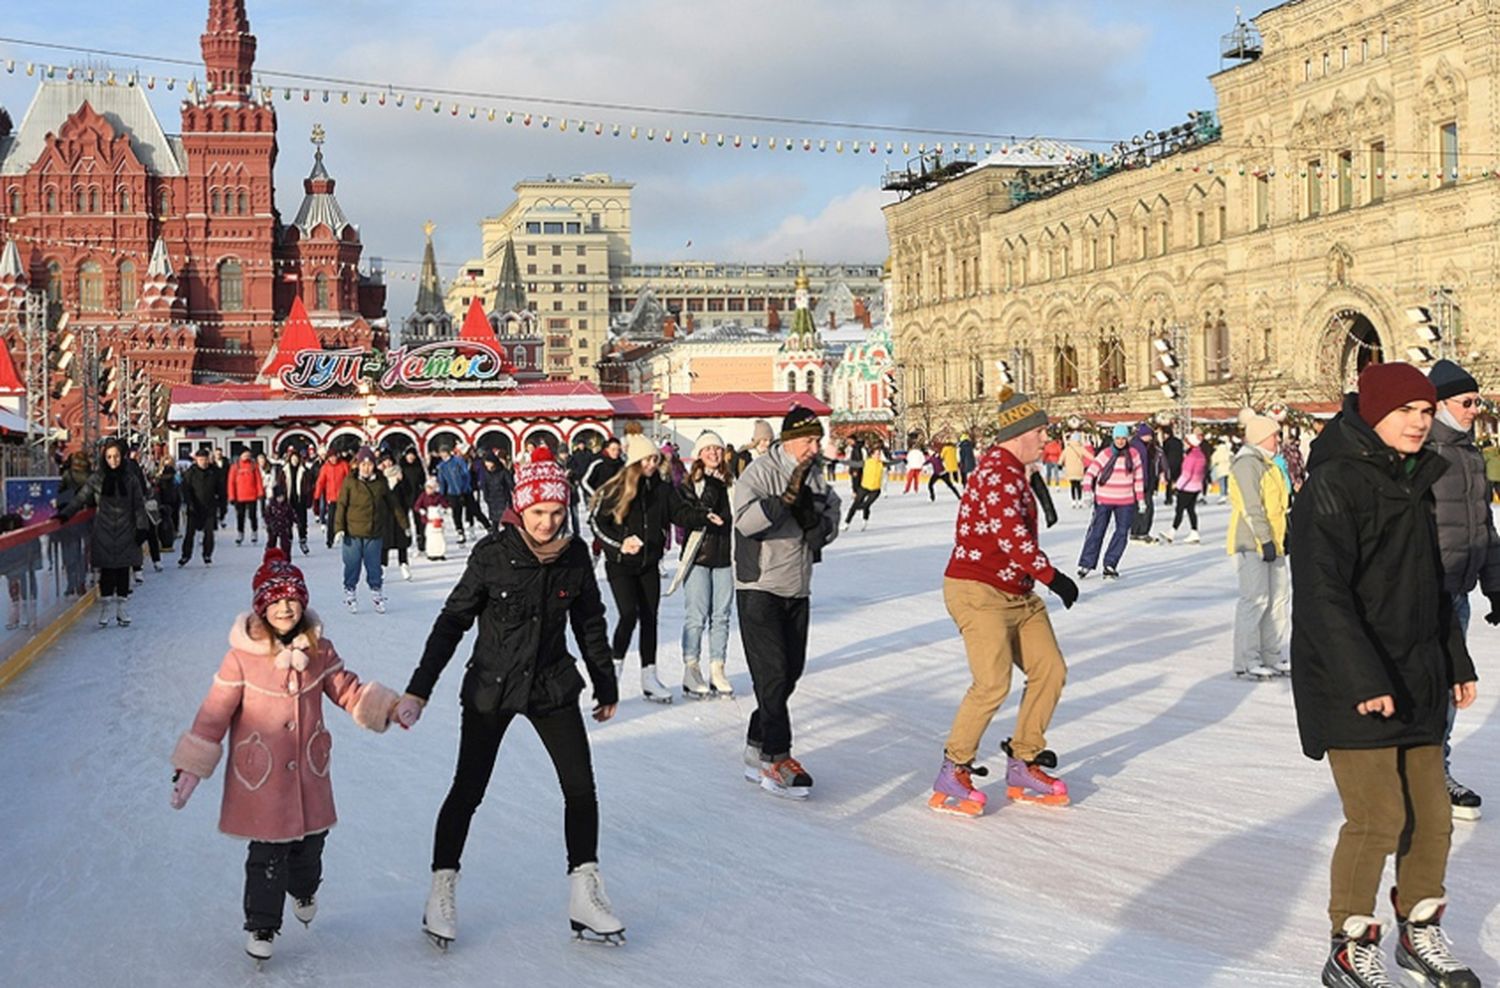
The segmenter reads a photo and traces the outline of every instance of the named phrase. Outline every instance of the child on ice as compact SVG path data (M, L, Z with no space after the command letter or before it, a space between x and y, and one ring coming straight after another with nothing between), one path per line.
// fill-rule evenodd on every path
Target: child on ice
M444 533L444 519L448 501L439 493L439 482L436 477L429 477L426 482L424 491L412 505L423 521L425 532L425 555L429 560L440 561L446 559L446 541Z
M287 497L286 487L276 483L272 489L271 499L267 501L264 511L269 546L279 546L289 560L291 555L292 534L295 517L293 508Z
M315 613L308 609L308 591L302 574L279 547L272 546L253 580L253 611L237 616L229 635L230 648L190 729L182 735L173 753L174 781L170 805L181 810L202 778L210 777L220 758L227 732L230 750L219 824L222 833L249 841L244 898L247 952L259 965L272 955L272 940L281 928L284 900L291 894L296 918L306 924L314 918L321 875L321 855L328 830L336 821L329 768L332 739L323 723L323 695L350 712L361 727L383 733L399 698L393 691L373 681L364 683L344 666Z

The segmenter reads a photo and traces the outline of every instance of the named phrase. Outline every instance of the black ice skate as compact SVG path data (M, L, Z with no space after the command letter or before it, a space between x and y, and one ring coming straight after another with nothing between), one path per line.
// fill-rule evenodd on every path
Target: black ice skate
M1480 988L1481 983L1473 971L1455 958L1449 949L1450 943L1440 924L1446 905L1446 899L1430 898L1418 901L1407 918L1401 918L1398 907L1397 914L1399 934L1395 954L1398 966L1409 973L1417 983L1435 988ZM1392 903L1396 905L1396 888L1391 889Z
M1330 953L1323 969L1321 981L1324 988L1396 988L1396 984L1387 974L1384 955L1380 947L1381 927L1371 916L1352 916L1345 920L1342 931L1333 937Z

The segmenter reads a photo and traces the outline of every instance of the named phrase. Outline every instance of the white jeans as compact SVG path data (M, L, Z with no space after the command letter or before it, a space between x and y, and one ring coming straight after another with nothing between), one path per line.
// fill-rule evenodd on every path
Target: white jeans
M1233 667L1236 672L1242 672L1258 664L1274 667L1281 659L1288 632L1290 589L1289 567L1284 556L1268 564L1257 552L1238 552L1235 557L1239 582L1239 597L1235 617Z

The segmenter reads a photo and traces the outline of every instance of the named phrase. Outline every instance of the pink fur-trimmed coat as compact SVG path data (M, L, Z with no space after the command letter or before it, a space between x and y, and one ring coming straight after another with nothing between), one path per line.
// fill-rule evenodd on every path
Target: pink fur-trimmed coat
M357 675L346 669L330 641L319 637L315 648L303 633L288 647L281 646L262 619L250 613L238 616L229 636L230 648L190 729L180 739L172 755L172 766L205 778L211 775L223 752L222 738L229 733L230 758L225 777L219 829L227 835L258 841L286 842L329 829L337 820L329 771L332 741L323 721L323 696L351 713L357 725L383 733L398 694L376 682L362 683ZM307 613L309 626L322 632L316 614Z

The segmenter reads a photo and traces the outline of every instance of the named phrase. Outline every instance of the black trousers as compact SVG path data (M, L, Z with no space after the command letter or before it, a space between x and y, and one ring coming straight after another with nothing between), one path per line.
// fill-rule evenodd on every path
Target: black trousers
M874 490L860 488L847 513L846 523L851 522L856 514L862 510L864 520L868 522L870 515L870 508L882 493L878 488Z
M1181 526L1185 514L1190 520L1192 530L1196 531L1198 527L1198 519L1196 511L1196 503L1200 492L1190 492L1178 490L1175 494L1175 515L1173 525L1174 530Z
M928 487L930 500L935 500L935 484L940 480L944 482L956 497L962 498L962 493L954 484L951 474L947 473L935 474L928 480Z
M740 628L757 704L749 719L747 743L760 749L765 758L778 758L790 753L793 741L787 704L805 668L809 617L809 598L787 598L763 591L739 590L736 595Z
M1073 479L1069 481L1072 501L1078 503L1082 501L1082 480L1078 479Z
M481 508L475 495L472 491L462 496L465 507L471 520L477 520L487 529L491 527L490 519L486 517L485 513Z
M606 576L614 597L619 617L611 642L613 659L619 660L624 658L638 622L640 627L639 646L642 668L656 664L657 634L657 620L661 590L659 568L655 565L642 572L635 572L606 561Z
M576 705L543 714L525 713L553 762L564 797L564 830L569 872L580 865L597 860L599 818L589 744L581 710ZM451 788L439 813L435 830L432 869L458 869L473 815L481 803L487 789L501 741L515 714L510 712L479 712L464 704L458 760Z
M189 515L183 533L182 559L188 562L192 559L195 533L201 532L203 537L202 542L202 551L205 562L211 561L214 547L215 531L215 520L211 517L204 519L196 519Z
M421 511L413 506L411 513L413 525L412 532L419 552L426 552L426 520Z
M162 550L162 545L157 526L149 525L145 528L137 532L138 540L146 543L153 563L160 563ZM133 568L138 572L143 569L143 565Z
M305 543L307 539L308 515L308 506L304 503L292 501L294 525L300 543Z
M404 545L398 546L394 546L386 545L382 551L382 565L387 567L390 566L390 557L392 552L396 553L399 564L405 565L409 564L408 547Z
M100 598L115 597L124 598L130 596L132 584L132 575L130 566L123 567L101 568L99 572L98 590Z
M295 898L308 898L315 894L321 883L323 851L328 831L322 831L295 841L271 843L250 841L245 867L244 909L246 930L280 930L285 900L289 894Z
M336 515L336 501L330 501L325 504L323 517L325 526L326 538L326 545L329 549L333 547L335 535L334 527L334 523Z
M1158 478L1149 474L1145 478L1145 510L1136 512L1131 528L1130 535L1134 538L1149 538L1154 524L1155 492Z
M258 504L253 501L234 502L238 535L242 537L245 531L247 516L252 532L258 533Z

